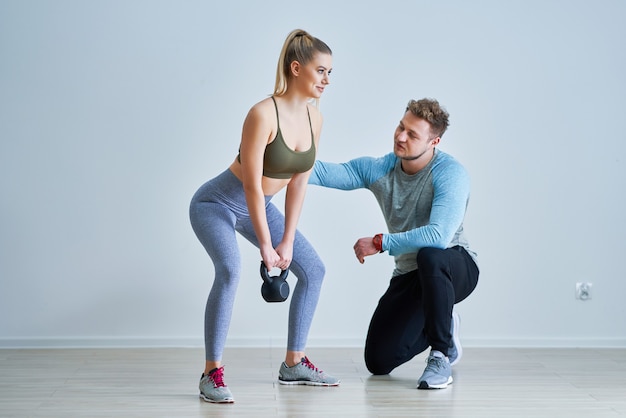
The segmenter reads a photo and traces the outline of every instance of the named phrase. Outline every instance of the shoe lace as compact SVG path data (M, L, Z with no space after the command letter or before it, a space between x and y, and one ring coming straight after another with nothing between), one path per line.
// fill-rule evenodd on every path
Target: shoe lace
M305 356L301 361L302 364L312 370L318 373L322 373L322 371L320 370Z
M445 359L432 356L430 356L427 360L427 369L433 370L437 371L445 368Z
M224 382L224 378L223 374L224 368L223 366L209 373L209 377L212 381L214 383L214 387L226 387L226 385Z

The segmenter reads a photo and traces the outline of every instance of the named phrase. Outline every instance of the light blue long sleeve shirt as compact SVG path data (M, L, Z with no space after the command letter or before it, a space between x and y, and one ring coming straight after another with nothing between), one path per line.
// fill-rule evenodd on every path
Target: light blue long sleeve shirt
M316 161L314 170L309 180L310 184L344 190L351 190L365 188L372 192L380 205L389 233L383 235L382 248L395 258L394 276L407 273L417 269L416 253L423 247L432 247L444 249L459 245L465 248L476 261L476 254L470 249L463 230L463 224L470 193L470 183L468 174L462 165L450 155L435 149L435 155L428 165L416 174L408 175L401 170L401 161L392 152L379 158L363 157L354 159L345 163L333 163Z

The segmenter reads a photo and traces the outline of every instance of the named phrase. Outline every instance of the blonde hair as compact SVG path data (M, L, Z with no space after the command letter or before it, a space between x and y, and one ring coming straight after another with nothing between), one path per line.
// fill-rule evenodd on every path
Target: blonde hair
M291 72L290 66L293 61L298 61L301 65L305 65L312 60L315 54L319 52L332 55L332 51L327 44L302 29L297 29L290 32L285 41L281 51L277 67L275 88L273 95L280 96L286 93Z

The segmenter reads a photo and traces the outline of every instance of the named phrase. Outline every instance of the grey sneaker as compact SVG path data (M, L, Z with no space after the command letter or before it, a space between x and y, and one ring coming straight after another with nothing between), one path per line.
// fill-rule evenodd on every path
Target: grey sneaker
M289 367L283 362L280 367L279 372L279 383L287 385L301 385L324 386L338 386L340 381L336 378L331 376L318 369L309 361L307 357L303 357L300 363L292 367Z
M427 366L418 381L418 389L442 389L447 387L453 380L451 373L451 369L449 361L440 351L432 350L427 359Z
M220 367L212 370L209 374L202 374L199 385L200 392L199 397L207 402L218 403L233 403L234 399L229 389L223 380L223 373L224 367Z
M455 311L453 311L451 325L452 343L448 350L448 356L451 367L458 363L462 355L463 350L460 342L459 333L460 318L459 314Z

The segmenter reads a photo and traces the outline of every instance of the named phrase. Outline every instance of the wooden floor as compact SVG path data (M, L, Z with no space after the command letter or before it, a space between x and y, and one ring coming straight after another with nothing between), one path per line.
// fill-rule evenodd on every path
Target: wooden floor
M282 349L231 348L226 350L224 361L226 380L236 400L234 404L223 405L209 404L199 400L197 385L203 365L203 350L195 348L153 349L90 349L0 350L0 417L324 417L551 417L626 417L626 349L503 349L465 348L463 359L453 369L454 383L447 390L416 390L416 381L425 366L425 353L386 376L371 376L364 367L361 348L310 348L307 354L318 367L342 379L341 386L332 388L279 385L275 379L283 354Z

